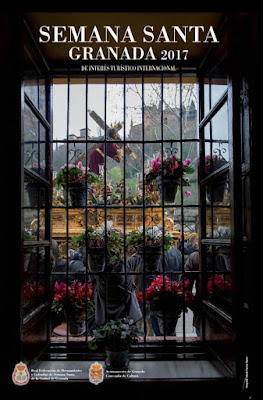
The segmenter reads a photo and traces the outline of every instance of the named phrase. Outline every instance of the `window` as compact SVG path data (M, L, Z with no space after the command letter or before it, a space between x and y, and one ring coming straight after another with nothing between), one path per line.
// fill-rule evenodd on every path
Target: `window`
M22 163L23 167L22 174L23 187L22 198L22 229L23 233L22 244L23 265L22 270L21 329L21 347L25 360L31 359L42 352L45 343L48 339L47 317L49 310L49 291L50 269L53 261L50 242L50 198L52 191L52 183L50 179L50 114L48 108L49 100L49 81L42 70L41 63L37 56L33 59L34 49L28 40L25 40L25 58L23 107L22 112L23 117L22 134ZM33 350L31 346L28 338L34 336L37 344Z
M223 78L219 79L206 79L204 87L204 103L211 106L204 109L206 113L200 124L200 129L202 144L204 149L201 172L201 194L203 201L204 209L201 240L204 274L205 275L204 284L207 299L218 306L231 313L232 284L231 273L230 246L231 241L230 208L229 167L228 115L227 90L227 82Z
M140 76L123 76L53 77L53 170L52 237L57 249L55 266L51 273L53 305L51 343L87 342L94 326L123 315L129 315L142 331L141 344L179 342L184 346L195 341L200 341L200 334L193 326L193 314L188 303L190 288L181 284L192 274L184 268L188 256L195 248L198 237L199 194L198 190L199 140L197 132L197 83L195 75L182 72L174 75ZM143 296L156 278L161 282L167 279L183 291L181 311L176 325L169 332L169 306L164 307L164 316L149 313L149 305ZM159 160L167 159L172 156L174 170L181 166L176 160L181 160L184 169L191 173L177 176L177 193L166 199L164 174L160 173L161 196L158 187L158 179L146 179L151 169L157 167ZM89 305L80 312L72 311L71 294L77 282L82 292L82 300ZM73 188L73 171L80 174L78 180L84 192ZM105 234L105 226L111 226L111 231ZM64 304L58 301L63 294L65 300ZM149 245L157 245L148 253ZM190 289L195 293L199 289L194 286ZM155 231L160 236L152 238ZM136 236L142 242L134 242ZM171 239L171 247L166 246ZM158 253L152 253L157 247ZM140 259L133 254L140 254Z

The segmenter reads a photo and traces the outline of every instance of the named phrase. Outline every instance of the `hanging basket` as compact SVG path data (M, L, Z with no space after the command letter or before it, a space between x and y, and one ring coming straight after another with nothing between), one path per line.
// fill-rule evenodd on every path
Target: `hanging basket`
M171 313L167 312L167 313L160 312L156 312L155 314L157 318L159 329L162 335L164 334L170 336L174 335L178 319L179 319L180 315L181 314L175 313Z
M105 247L88 247L88 254L89 268L91 272L95 272L95 273L99 272L103 272L104 270L106 258L106 251Z
M44 207L45 205L45 189L40 187L35 183L28 183L26 186L26 190L28 194L29 202L31 207Z
M208 201L211 203L213 200L213 203L219 203L223 202L226 188L226 182L224 181L219 183L218 183L215 185L207 185L206 192Z
M181 181L180 178L176 178L172 175L165 175L162 180L162 176L158 176L156 177L156 181L158 188L161 200L162 200L166 203L174 203L176 194Z
M108 369L124 369L128 367L129 365L129 349L124 350L120 351L113 351L107 348L105 349L107 358L106 357L105 364Z
M74 207L82 207L86 205L86 204L85 183L69 183L68 186L68 190L71 202L71 205Z
M162 248L159 244L159 246L147 246L139 245L136 250L137 250L137 253L141 255L144 261L145 268L146 272L151 272L151 273L159 271L158 270L158 265L160 256L162 252Z

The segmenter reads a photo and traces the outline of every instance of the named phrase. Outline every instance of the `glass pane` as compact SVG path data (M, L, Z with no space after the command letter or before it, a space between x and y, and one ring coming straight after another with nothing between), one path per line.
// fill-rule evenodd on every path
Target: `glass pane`
M207 226L206 227L207 237L217 239L223 238L224 239L230 239L230 209L221 207L219 208L214 207L213 209L207 208L206 215ZM213 216L212 218L211 212L212 210Z
M206 287L208 299L216 304L217 306L222 307L231 313L232 291L231 268L230 251L230 247L226 246L209 246L206 251L207 253L207 287Z
M227 142L228 140L228 120L227 103L225 103L222 107L215 115L212 120L212 139L216 141L219 140L223 140Z
M226 78L212 78L211 81L211 106L212 108L221 97L223 95L227 88L227 82Z
M46 117L46 89L45 80L43 79L39 79L39 110L44 117Z
M178 75L173 77L165 77L163 81L163 135L164 139L172 139L170 140L180 139L180 84Z
M125 93L126 99L126 115L125 117L126 121L125 128L125 132L126 140L142 140L142 78L127 78L126 81L126 95Z
M41 186L42 185L37 182L36 182L32 179L30 179L26 178L26 180L24 184L24 206L26 207L39 208L44 208L45 206L46 194L46 188Z
M144 136L145 140L161 140L161 115L162 111L161 106L161 78L145 78L144 83Z
M228 205L229 205L230 200L229 195L230 195L229 188L229 183L228 176L220 179L218 179L206 185L206 195L207 203L213 204Z
M100 79L94 79L88 78L88 85L87 89L88 93L88 138L92 140L104 139L105 137L105 92L105 82L104 78Z
M53 79L53 136L54 140L66 140L67 136L67 114L68 94L68 90L67 79L63 78Z
M24 166L30 169L34 172L45 178L46 174L46 167L45 162L46 156L45 152L46 150L45 146L46 134L46 130L33 113L27 105L25 105L24 120Z
M26 79L24 82L25 92L35 106L37 109L38 107L38 80L36 79Z
M210 87L208 78L205 78L204 81L204 116L206 116L210 109Z
M107 80L107 90L106 97L107 101L106 106L106 122L108 131L107 134L108 135L107 139L114 139L123 140L123 136L124 134L123 130L124 110L124 93L123 78L111 78ZM114 132L113 134L112 128L114 128Z
M197 138L197 85L195 77L189 77L185 78L182 78L182 139L190 139Z
M82 140L86 138L86 83L85 79L74 79L70 79L69 94L69 103L70 107L69 112L69 139L74 140Z

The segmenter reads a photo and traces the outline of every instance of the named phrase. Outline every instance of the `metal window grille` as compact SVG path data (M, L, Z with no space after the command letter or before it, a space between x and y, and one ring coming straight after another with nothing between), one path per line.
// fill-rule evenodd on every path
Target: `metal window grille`
M104 160L104 204L89 204L79 207L72 206L68 190L64 190L64 204L58 204L53 201L53 225L55 220L55 216L59 216L58 221L64 221L65 236L60 244L64 249L65 270L61 272L54 270L51 274L52 285L57 281L66 283L66 293L67 301L65 318L64 323L64 334L58 335L53 332L57 322L52 325L51 341L55 344L84 343L90 340L91 334L87 328L82 335L78 336L71 335L69 327L70 311L70 283L76 279L86 284L85 298L88 298L87 284L93 281L98 276L98 272L93 272L87 267L89 263L89 251L86 243L86 251L84 255L85 273L81 275L70 270L70 257L69 252L72 245L70 236L72 216L71 212L77 208L83 217L82 224L83 231L87 232L90 226L90 216L92 211L96 215L100 214L101 220L105 226L113 210L118 210L119 215L122 213L124 249L123 255L124 269L119 273L105 271L103 273L106 310L105 315L108 320L108 304L110 296L110 289L109 280L114 276L124 276L123 286L125 290L124 303L130 294L127 285L131 277L140 278L141 284L140 289L145 292L149 275L144 266L138 271L129 272L128 267L127 238L127 215L132 211L142 214L143 237L147 226L146 219L150 216L150 224L153 224L155 211L159 212L163 232L168 229L165 225L166 211L172 212L180 222L180 233L181 269L177 271L166 271L163 264L160 274L163 278L167 276L171 279L184 279L185 273L184 268L185 260L187 255L184 246L189 231L187 224L193 210L194 217L189 224L197 229L199 208L197 177L199 139L197 133L197 101L195 105L196 109L194 127L195 133L189 136L184 131L184 116L189 110L185 108L183 88L186 81L190 75L194 83L195 77L191 74L187 74L181 70L174 76L162 74L155 77L144 75L136 77L140 89L141 103L140 107L141 135L139 139L133 140L127 134L127 86L130 78L129 74L118 77L119 84L122 88L123 95L120 101L123 112L123 136L114 142L123 146L123 168L122 175L124 180L123 191L124 204L107 205L107 171L109 160L105 155ZM167 150L176 149L182 160L186 157L185 148L195 148L196 192L196 198L193 202L185 199L182 181L177 195L178 201L172 204L166 204L162 198L159 204L147 204L144 195L141 204L126 204L127 194L126 176L128 171L126 145L138 145L142 153L140 175L144 178L146 162L146 150L149 145L158 145L161 159L165 156ZM97 78L104 84L104 113L102 117L104 125L103 138L90 137L88 112L90 96L89 76L81 79L84 88L85 96L83 108L85 113L85 125L84 134L77 138L72 136L70 131L72 82L78 79L68 75L67 77L54 79L54 87L59 82L64 84L66 96L64 115L66 119L66 137L57 139L55 129L53 135L53 145L58 149L65 149L64 161L67 166L76 163L78 159L82 159L86 173L88 172L89 152L90 146L103 143L104 155L107 148L112 142L106 135L109 122L115 121L108 121L108 86L112 76L105 76ZM181 315L181 333L176 336L163 333L159 336L149 335L147 331L150 319L147 313L146 305L144 302L141 307L142 315L141 326L143 333L140 345L145 347L152 343L160 345L171 346L178 341L184 349L192 340L192 335L196 339L195 334L188 336L186 325L192 326L192 320L188 318L188 313L184 310ZM179 101L175 106L177 110L179 122L177 136L169 137L164 131L167 121L167 116L163 117L167 110L164 97L164 89L167 81L169 87L169 78L176 80L171 85L177 85ZM157 79L158 89L159 136L156 140L148 137L146 128L147 120L146 88L148 83ZM145 193L146 180L142 179L142 193ZM85 316L86 326L88 326L88 314L86 311ZM164 241L162 241L162 254L165 254ZM62 237L55 237L53 228L53 238L60 241ZM87 195L87 177L85 183L85 192ZM105 234L105 245L106 249L108 238ZM143 251L143 259L145 259L145 245ZM168 320L164 319L164 329ZM53 112L55 117L56 110L54 106ZM105 251L106 263L108 255ZM165 257L161 257L164 265ZM54 151L54 161L57 153ZM54 95L54 104L57 99ZM193 86L192 90L197 90ZM162 181L164 176L162 171ZM67 174L67 184L69 179Z

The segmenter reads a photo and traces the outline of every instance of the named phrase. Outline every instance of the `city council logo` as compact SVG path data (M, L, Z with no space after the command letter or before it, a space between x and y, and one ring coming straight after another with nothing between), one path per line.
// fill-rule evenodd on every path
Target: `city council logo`
M97 385L102 382L104 378L104 374L102 365L97 362L96 361L93 365L92 363L89 369L89 378L90 382L96 385Z
M19 385L24 385L28 383L29 381L29 372L26 365L22 362L21 362L17 364L16 365L12 375L12 379L14 384Z

